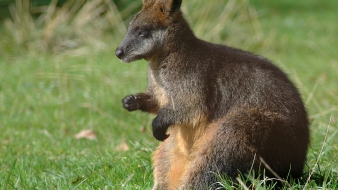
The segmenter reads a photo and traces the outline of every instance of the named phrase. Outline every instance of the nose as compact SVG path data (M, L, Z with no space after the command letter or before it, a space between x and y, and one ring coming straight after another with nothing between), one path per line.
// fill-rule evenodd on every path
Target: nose
M115 54L117 57L121 59L124 53L124 52L121 48L117 48L115 52Z

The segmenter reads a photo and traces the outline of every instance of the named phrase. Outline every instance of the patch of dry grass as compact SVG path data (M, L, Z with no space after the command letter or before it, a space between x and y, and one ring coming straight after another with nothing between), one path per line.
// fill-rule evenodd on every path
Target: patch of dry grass
M27 51L41 54L49 52L57 53L64 52L74 54L85 54L89 52L100 50L107 47L105 40L107 33L112 36L116 35L120 36L127 30L116 7L112 1L108 0L69 0L61 7L56 6L58 0L52 0L49 6L37 7L31 7L29 0L17 0L9 7L12 19L6 20L4 24L4 29L5 35L11 39L13 43L23 48ZM38 18L33 18L33 13L38 16Z

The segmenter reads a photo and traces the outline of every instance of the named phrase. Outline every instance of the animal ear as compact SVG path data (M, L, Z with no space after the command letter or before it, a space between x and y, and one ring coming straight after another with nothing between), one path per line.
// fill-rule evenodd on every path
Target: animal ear
M162 1L164 4L165 11L171 14L172 14L179 10L181 6L182 2L182 0L162 0ZM143 0L146 1L148 0Z

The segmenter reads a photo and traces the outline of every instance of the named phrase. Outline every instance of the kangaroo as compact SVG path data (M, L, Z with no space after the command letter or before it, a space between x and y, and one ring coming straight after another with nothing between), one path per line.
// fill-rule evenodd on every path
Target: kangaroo
M154 180L153 189L196 189L217 188L218 174L233 180L240 174L245 174L251 171L258 173L265 171L265 176L276 177L271 173L276 173L283 178L290 176L297 178L301 176L306 158L307 149L309 144L309 134L308 119L304 104L296 88L284 73L267 59L248 52L223 45L212 44L197 38L184 18L180 9L182 0L143 0L143 7L130 23L126 36L115 52L116 56L123 62L130 62L141 59L148 60L148 84L146 92L126 96L122 101L123 107L129 111L141 110L156 115L152 123L153 137L162 142L153 154Z

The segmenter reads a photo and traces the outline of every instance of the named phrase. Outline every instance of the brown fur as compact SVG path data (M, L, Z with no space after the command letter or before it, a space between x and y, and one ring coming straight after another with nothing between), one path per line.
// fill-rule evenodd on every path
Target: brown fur
M260 162L261 158L280 176L284 178L288 176L300 177L304 166L309 139L309 134L307 114L299 94L294 86L283 72L266 59L241 50L221 45L212 44L196 38L179 9L181 4L181 0L143 0L144 4L143 8L134 18L129 27L127 35L116 51L116 55L123 61L128 62L140 59L145 59L149 62L148 69L148 87L146 92L127 96L123 100L123 106L130 111L139 110L157 114L152 124L153 134L156 139L163 141L153 155L154 175L154 189L205 189L209 187L217 188L217 174L224 175L234 179L241 173L245 174L252 168L255 172L262 171L266 167ZM276 177L267 170L266 175L270 177Z

